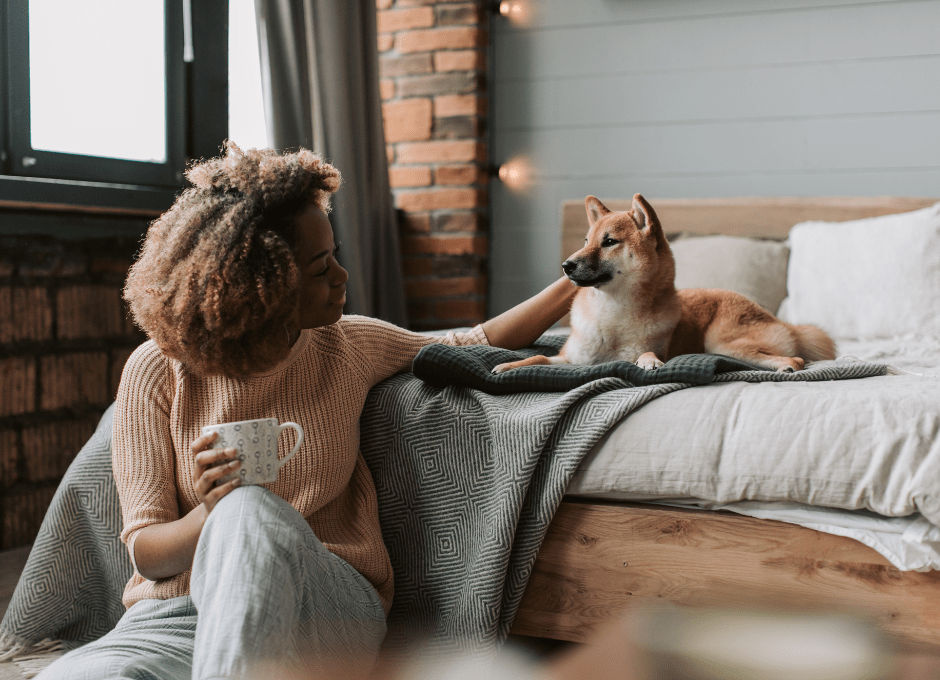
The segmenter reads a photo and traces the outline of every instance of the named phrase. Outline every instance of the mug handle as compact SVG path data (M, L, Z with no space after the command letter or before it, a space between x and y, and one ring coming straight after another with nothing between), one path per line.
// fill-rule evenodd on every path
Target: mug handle
M301 446L304 440L304 434L301 426L293 422L287 422L282 424L278 428L278 437L285 428L292 428L298 433L298 439L291 451L283 458L278 461L278 470L291 459L297 452Z

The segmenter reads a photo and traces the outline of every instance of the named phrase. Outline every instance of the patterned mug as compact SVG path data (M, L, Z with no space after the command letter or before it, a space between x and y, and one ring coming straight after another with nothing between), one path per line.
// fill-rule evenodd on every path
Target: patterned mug
M295 455L303 443L304 435L301 426L293 422L279 423L275 417L206 426L202 428L202 434L219 433L212 444L212 448L222 448L233 447L237 450L236 456L242 463L241 468L219 479L216 485L231 481L237 474L241 479L241 484L262 484L276 481L279 469ZM286 428L293 428L298 435L297 442L285 458L279 458L277 442L279 435Z

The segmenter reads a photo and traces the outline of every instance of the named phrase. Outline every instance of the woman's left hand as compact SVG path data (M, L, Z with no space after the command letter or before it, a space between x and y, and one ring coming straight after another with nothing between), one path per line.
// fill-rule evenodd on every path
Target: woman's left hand
M237 452L235 448L214 449L209 447L218 435L214 432L201 436L192 442L191 450L195 457L195 465L193 470L192 479L196 495L205 507L207 514L211 512L220 499L229 493L240 484L240 478L236 477L228 482L216 486L217 481L240 467L241 461L234 458Z

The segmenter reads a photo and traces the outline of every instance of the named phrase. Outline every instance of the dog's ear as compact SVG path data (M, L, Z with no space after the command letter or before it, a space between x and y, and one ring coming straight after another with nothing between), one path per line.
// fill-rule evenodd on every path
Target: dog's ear
M635 194L633 200L632 208L640 231L644 231L651 227L659 227L659 220L654 210L641 194Z
M611 212L599 199L592 195L588 195L585 200L585 205L589 224L592 226L602 217L610 213Z

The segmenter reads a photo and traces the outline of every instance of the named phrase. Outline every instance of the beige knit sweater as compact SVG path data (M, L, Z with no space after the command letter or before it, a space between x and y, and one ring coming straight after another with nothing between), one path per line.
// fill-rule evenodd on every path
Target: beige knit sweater
M452 345L487 344L482 327L437 338L410 332L378 320L347 315L331 326L302 331L289 356L272 370L243 379L196 375L163 354L151 340L132 354L124 369L117 398L113 435L113 465L125 524L121 537L133 556L133 542L141 529L151 524L171 522L186 515L199 504L191 479L194 461L189 447L205 425L268 417L299 423L305 432L303 447L280 471L277 482L263 485L296 507L326 547L352 565L375 586L387 614L393 594L393 573L380 531L375 487L359 449L359 419L369 389L384 379L409 368L420 347L435 341ZM167 599L189 593L190 571L152 582L135 571L122 596L126 608L145 598ZM282 457L296 441L293 431L286 429L279 443Z

